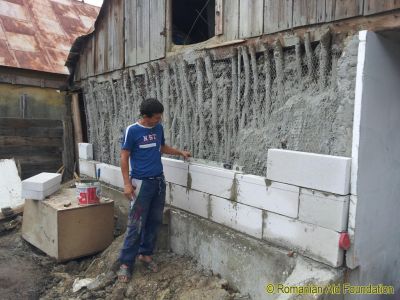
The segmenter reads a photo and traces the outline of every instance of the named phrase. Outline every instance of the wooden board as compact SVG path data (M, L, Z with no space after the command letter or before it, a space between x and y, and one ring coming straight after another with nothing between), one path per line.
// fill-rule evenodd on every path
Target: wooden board
M112 71L117 70L122 68L124 63L124 52L123 48L124 38L124 23L124 11L123 0L113 0L110 10L110 14L108 18L109 37L109 43L108 41L109 49L109 62L110 62L108 71Z
M29 137L33 136L38 137L62 137L63 133L63 129L61 127L55 128L38 127L24 128L10 128L12 127L5 128L0 126L0 136L22 136Z
M224 16L223 20L224 24L223 26L224 30L224 36L226 41L235 40L239 38L239 0L225 0L224 3Z
M63 165L62 158L62 154L64 147L63 139L64 135L63 122L56 120L30 119L0 118L0 159L14 158L18 162L21 167L21 177L24 179L42 172L55 172Z
M325 6L325 1L313 0L297 0L293 2L293 27L296 27L308 25L317 23L317 7L322 1L324 4L324 8Z
M159 59L165 57L166 45L166 28L165 19L166 13L165 0L149 0L150 4L150 36L149 34L150 42L150 60L154 60Z
M95 45L93 36L91 36L86 45L87 48L86 49L87 53L86 58L87 70L87 74L81 74L82 79L83 78L86 78L94 75L95 74L94 71L95 67L94 66L94 53Z
M150 61L150 41L149 37L150 33L150 0L137 0L137 16L136 14L137 20L137 63L144 63Z
M59 261L66 261L71 259L89 255L99 252L107 248L113 242L114 212L113 203L83 207L69 210L59 211L58 216L58 231L59 249L57 259Z
M364 15L369 15L377 13L391 10L400 8L400 0L364 0Z
M316 22L318 23L322 23L326 21L326 0L317 0L316 9L316 18L317 18Z
M95 41L94 61L95 69L95 74L98 75L104 73L105 69L106 44L104 20L102 21L104 22L98 22L98 26L96 29L94 37Z
M125 58L125 66L129 67L130 66L135 66L137 63L137 37L136 14L136 4L137 0L125 0Z
M9 158L29 156L29 157L34 156L48 156L48 157L60 155L61 160L61 154L63 149L62 146L58 147L51 147L44 145L31 145L22 147L13 145L12 146L0 147L0 158L4 159Z
M13 214L14 215L12 215L8 217L9 216L4 216L2 212L0 210L0 221L3 220L10 218L11 218L11 219L17 215L21 214L22 212L23 214L24 206L25 205L18 205L20 206L15 206L17 207L12 208Z
M282 0L278 1L274 0L265 0L264 5L264 33L271 33L289 29L292 28L292 18L293 0Z
M357 16L362 15L363 9L363 0L326 0L326 22L348 18Z
M244 38L258 36L262 34L263 28L263 12L264 0L240 0L240 12L239 19L240 24L239 26L240 38Z
M25 202L22 230L22 237L27 241L52 257L58 257L57 225L57 214L53 213L53 208L43 205L41 201L27 200Z
M52 128L56 129L58 128L62 128L62 121L58 120L38 119L31 119L9 118L0 118L0 127L3 128L20 128L29 129L33 127L42 128Z
M59 147L63 145L63 143L62 138L45 137L41 137L19 136L0 136L0 145L2 145L2 147L14 146L23 147L28 146L35 145L39 146L44 145L52 147Z
M221 35L223 34L224 10L224 0L216 0L215 3L215 34L216 36Z

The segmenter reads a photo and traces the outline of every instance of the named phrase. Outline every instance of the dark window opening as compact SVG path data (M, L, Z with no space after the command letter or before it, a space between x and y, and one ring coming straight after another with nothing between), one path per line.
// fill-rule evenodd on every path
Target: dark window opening
M215 0L172 0L172 17L173 39L173 43L177 45L184 45L193 44L205 41L209 39L215 35Z

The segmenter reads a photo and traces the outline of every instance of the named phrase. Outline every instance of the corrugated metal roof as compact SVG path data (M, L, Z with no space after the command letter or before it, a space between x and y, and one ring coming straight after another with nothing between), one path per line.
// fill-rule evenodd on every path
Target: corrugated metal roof
M65 74L69 74L68 70L64 65L69 53L71 46L77 37L88 33L95 21L99 12L99 8L76 0L0 0L0 65L25 69Z

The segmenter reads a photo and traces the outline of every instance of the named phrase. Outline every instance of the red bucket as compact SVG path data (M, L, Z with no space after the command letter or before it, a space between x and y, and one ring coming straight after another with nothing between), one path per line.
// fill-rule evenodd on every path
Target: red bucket
M97 181L84 181L76 183L77 197L79 204L82 205L96 204L100 203L101 191L101 186L99 182Z

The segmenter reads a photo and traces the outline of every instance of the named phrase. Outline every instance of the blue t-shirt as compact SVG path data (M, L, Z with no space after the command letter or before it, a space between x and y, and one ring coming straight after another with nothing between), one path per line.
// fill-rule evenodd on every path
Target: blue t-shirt
M161 160L161 146L165 145L165 141L163 127L160 123L151 128L142 126L138 122L127 127L122 144L122 149L130 151L131 177L138 179L143 179L149 177L160 176L163 172L163 168Z

